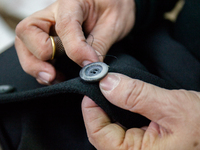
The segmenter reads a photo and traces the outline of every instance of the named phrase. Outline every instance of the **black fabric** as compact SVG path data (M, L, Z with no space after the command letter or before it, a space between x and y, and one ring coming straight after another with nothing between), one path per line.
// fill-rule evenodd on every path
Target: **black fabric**
M0 83L1 85L8 84L14 85L17 87L17 91L21 91L34 89L36 88L43 87L43 86L38 84L33 77L30 76L25 73L24 72L20 66L16 52L14 46L8 50L1 54L0 55Z
M145 34L148 36L146 36L143 34L138 35L134 38L132 40L136 42L133 45L134 49L138 49L132 54L136 58L147 68L149 72L171 82L178 87L189 90L193 90L200 91L200 64L199 62L200 58L193 54L185 45L180 43L175 39L173 38L174 32L172 32L174 29L174 25L171 23L166 21L161 25L156 25L154 29ZM196 51L198 54L200 51ZM141 40L143 44L141 44Z
M12 94L5 94L0 96L1 132L0 138L4 145L3 145L7 150L6 145L10 149L36 149L80 149L80 147L84 147L84 149L90 149L91 145L88 143L81 115L80 105L82 97L69 93L75 93L89 96L111 116L114 120L119 122L128 127L147 125L149 121L143 117L123 110L110 104L101 94L98 87L98 83L91 84L81 81L79 77L56 85L40 88L36 88L37 84L33 78L23 72L18 62L14 48L12 48L4 53L2 56L11 56L15 54L12 58L10 57L6 63L12 63L13 70L1 70L1 75L5 80L2 78L1 84L10 84L15 86L19 91ZM110 64L110 71L115 71L123 73L124 65L126 66L126 73L133 77L135 76L150 82L155 82L158 86L170 87L170 85L157 77L133 67L134 61L138 63L138 62L129 56L125 55L119 57L117 61ZM18 75L26 80L22 81L28 83L24 85L20 80L16 81L12 74ZM26 85L33 82L35 84L29 84L28 90L25 89ZM125 119L130 119L134 121L129 123ZM8 73L9 75L3 76Z
M173 36L177 41L181 43L198 59L200 59L200 37L200 0L186 0L185 4L178 18L174 29Z
M9 84L15 86L17 90L13 93L0 95L0 116L1 122L0 127L0 139L5 149L80 149L94 149L88 142L81 113L81 100L84 94L93 99L99 106L103 108L113 121L116 121L128 128L135 127L140 127L148 124L149 120L137 114L131 113L115 106L109 103L103 96L100 91L97 83L88 83L81 80L78 76L80 68L74 63L67 58L59 59L55 66L61 71L65 73L68 78L66 82L50 86L42 86L37 83L34 78L23 72L18 61L14 47L0 55L0 64L5 64L0 66L0 84ZM109 72L118 72L143 81L168 89L176 89L181 88L198 90L200 87L200 82L198 77L199 73L198 69L191 69L193 64L197 68L199 64L194 56L190 54L184 46L174 40L170 37L168 25L153 29L147 36L137 36L137 41L132 35L128 36L125 40L120 42L111 49L111 54L115 54L118 58L108 57ZM130 55L122 54L116 55L120 50L124 52L130 53ZM182 63L187 64L189 65L182 65Z
M163 19L163 13L171 10L177 2L178 0L142 0L134 0L136 5L136 18L135 25L133 31L136 32L146 31L147 29L152 27L155 23L156 22L158 22Z
M103 108L113 121L117 121L128 128L135 127L140 127L148 124L149 120L139 115L121 109L109 103L103 96L100 91L97 83L87 83L81 80L78 76L80 68L74 63L67 58L58 59L55 65L57 69L65 74L67 78L65 82L47 87L38 84L33 77L26 74L20 67L14 47L0 55L0 85L9 84L17 88L14 93L0 95L0 140L5 150L15 149L24 150L28 149L32 150L55 149L84 149L88 150L94 148L88 141L81 112L81 101L84 94L93 99L99 106ZM174 29L179 28L177 23L174 28L171 24L165 22L162 24L155 24L151 30L134 35L130 35L120 42L112 47L110 51L111 55L117 56L117 59L108 56L106 62L110 67L109 72L118 72L143 81L168 89L181 89L179 88L200 91L200 66L198 52L193 52L187 44L187 40L183 40L183 45L181 40L182 34L176 33ZM121 51L123 54L116 54ZM188 30L191 28L184 28Z

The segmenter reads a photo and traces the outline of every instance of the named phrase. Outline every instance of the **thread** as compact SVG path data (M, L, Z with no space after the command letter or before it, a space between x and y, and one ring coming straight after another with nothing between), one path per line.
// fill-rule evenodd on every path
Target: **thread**
M105 57L102 59L105 59L107 57L112 57L115 58L118 62L118 60L117 56L111 55L98 55L98 57ZM92 36L93 40L92 39L91 47L92 47L94 40L94 36L91 34L88 35L91 36Z

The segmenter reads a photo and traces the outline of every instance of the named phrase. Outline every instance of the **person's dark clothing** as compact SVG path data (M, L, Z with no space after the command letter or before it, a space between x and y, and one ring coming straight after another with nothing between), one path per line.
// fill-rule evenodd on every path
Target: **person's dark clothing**
M117 121L128 128L148 125L149 120L139 115L121 109L109 103L102 95L98 87L98 83L87 83L78 79L78 73L80 69L77 65L65 57L58 59L55 65L57 69L65 73L68 80L62 83L46 87L38 84L34 78L23 72L18 61L14 47L0 55L0 85L10 84L16 87L16 92L8 94L0 94L0 142L2 143L4 150L16 149L21 150L59 150L63 149L78 150L86 150L95 149L88 141L82 117L80 105L83 95L86 95L93 99L99 106L103 108L113 121ZM200 90L200 21L198 16L200 16L200 0L187 0L184 7L175 24L162 20L163 13L173 8L177 0L135 0L137 10L136 25L131 34L111 48L110 54L118 57L118 59L107 56L106 61L110 67L109 71L121 73L167 89L175 89Z

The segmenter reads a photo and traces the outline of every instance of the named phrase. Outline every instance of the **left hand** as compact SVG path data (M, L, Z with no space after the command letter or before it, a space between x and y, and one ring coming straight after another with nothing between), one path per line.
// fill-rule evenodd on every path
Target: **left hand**
M148 127L140 128L134 128L126 130L116 123L112 123L106 113L91 100L87 97L83 98L82 107L83 115L88 136L91 143L99 150L121 150L128 149L141 150L148 150L152 149L161 150L178 150L176 149L186 150L200 149L200 93L195 91L175 90L167 90L141 81L129 78L129 77L119 74L109 73L104 79L100 81L100 88L104 96L112 103L117 106L135 113L138 113L146 117L151 120L151 122Z
M49 35L55 35L50 32L56 33L60 38L63 44L66 53L69 58L82 67L92 62L103 61L103 57L98 57L98 55L105 55L113 44L126 36L130 32L134 25L135 21L135 4L134 0L57 0L56 2L44 9L37 12L26 18L17 25L16 30L16 37L15 44L20 63L24 71L36 78L39 83L49 85L53 83L58 75L55 68L49 60L52 58L53 48Z

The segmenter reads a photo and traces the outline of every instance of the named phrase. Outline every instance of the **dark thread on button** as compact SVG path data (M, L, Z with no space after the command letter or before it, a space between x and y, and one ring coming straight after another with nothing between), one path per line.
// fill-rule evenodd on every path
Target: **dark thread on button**
M82 80L89 82L95 82L100 80L104 77L105 77L108 72L108 67L105 63L101 62L97 62L89 64L82 68L79 74Z
M99 69L95 69L91 71L90 72L90 73L95 74L97 74L99 71Z
M104 69L100 66L98 65L94 65L96 66L92 66L87 68L86 67L85 74L89 76L94 76L100 73L102 73L100 72ZM94 67L95 67L95 68L94 69Z

